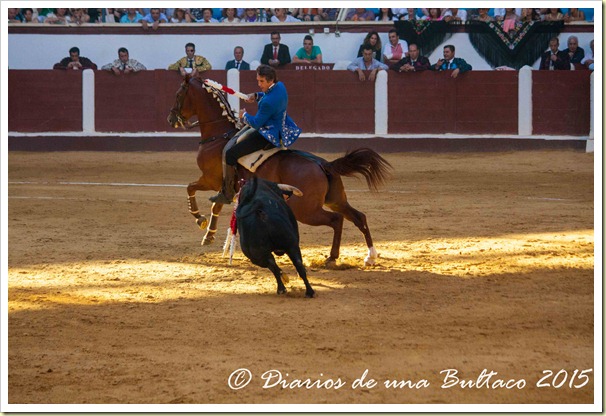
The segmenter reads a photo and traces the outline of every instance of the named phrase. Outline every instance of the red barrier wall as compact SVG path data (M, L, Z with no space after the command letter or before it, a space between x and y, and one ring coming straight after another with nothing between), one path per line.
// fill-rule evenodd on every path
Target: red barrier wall
M81 71L34 70L26 71L10 70L8 76L8 130L23 132L82 131L82 75Z
M446 133L469 134L517 134L518 124L518 71L501 71L497 72L481 71L464 73L453 79L450 72L441 72L425 71L421 73L401 73L389 72L388 111L388 133L414 134L429 133L442 134Z
M533 134L548 135L588 135L590 127L590 76L592 71L584 70L576 71L533 71Z
M429 72L409 74L388 73L388 134L518 134L518 71L471 71L453 79L446 73ZM286 83L289 93L289 113L306 133L324 133L374 134L375 85L371 81L359 82L357 74L347 71L289 71L278 71L278 79ZM99 132L145 132L156 131L178 133L165 121L182 78L175 71L155 70L119 77L104 71L95 71L95 129ZM78 71L41 70L35 71L9 70L9 132L45 132L82 131L82 73ZM589 134L590 106L589 100L590 71L533 71L533 134L585 136ZM242 71L239 89L244 92L258 91L255 71ZM226 71L213 69L204 75L226 85ZM240 102L252 114L257 110L256 105Z

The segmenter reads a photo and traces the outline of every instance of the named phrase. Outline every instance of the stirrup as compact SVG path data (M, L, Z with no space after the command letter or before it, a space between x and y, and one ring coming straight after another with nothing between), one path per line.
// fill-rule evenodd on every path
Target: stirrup
M218 192L215 196L211 196L209 199L211 202L225 205L226 204L231 204L233 199L234 198L230 199L222 192Z

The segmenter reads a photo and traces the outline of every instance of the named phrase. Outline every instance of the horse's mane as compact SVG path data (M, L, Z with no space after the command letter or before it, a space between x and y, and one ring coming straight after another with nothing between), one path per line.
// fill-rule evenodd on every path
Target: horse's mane
M241 123L238 117L229 103L227 99L227 95L225 92L205 83L204 81L199 78L192 78L192 80L198 81L203 88L216 99L220 106L223 110L222 115L227 117L228 121L232 123L239 128Z

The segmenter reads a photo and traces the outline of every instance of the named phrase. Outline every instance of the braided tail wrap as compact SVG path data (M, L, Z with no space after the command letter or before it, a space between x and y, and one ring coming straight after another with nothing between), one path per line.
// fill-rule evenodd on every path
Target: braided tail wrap
M327 171L331 173L349 177L356 176L362 176L366 181L368 188L372 191L376 191L383 186L390 176L390 170L393 168L391 164L376 152L369 148L360 148L352 151L348 151L346 155L324 165Z

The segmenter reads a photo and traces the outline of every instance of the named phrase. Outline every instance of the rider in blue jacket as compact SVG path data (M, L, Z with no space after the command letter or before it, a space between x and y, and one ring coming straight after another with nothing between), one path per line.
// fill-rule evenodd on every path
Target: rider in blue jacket
M256 115L248 114L244 108L240 110L240 117L246 125L226 146L223 152L223 183L221 191L210 199L213 203L230 204L235 196L235 182L237 163L239 158L258 150L279 147L286 148L296 141L302 131L287 114L288 96L286 89L283 83L277 80L276 70L269 65L260 65L257 69L257 83L262 91L248 95L247 102L258 101L258 110Z

